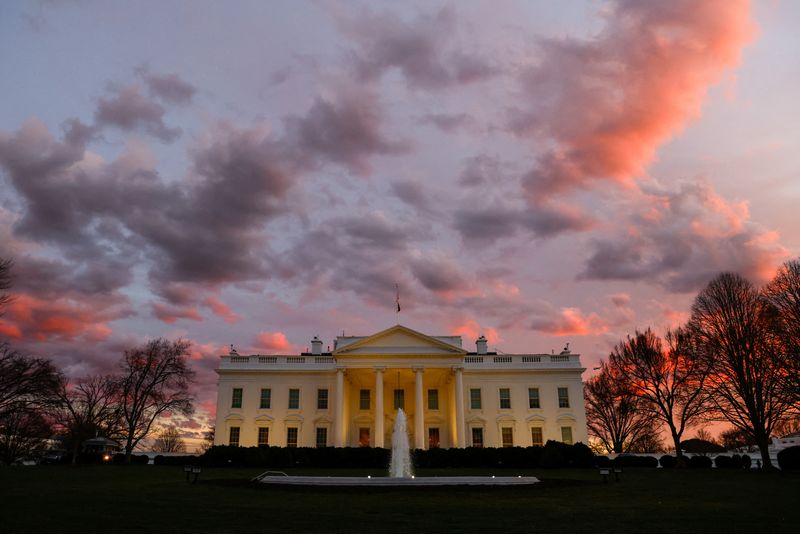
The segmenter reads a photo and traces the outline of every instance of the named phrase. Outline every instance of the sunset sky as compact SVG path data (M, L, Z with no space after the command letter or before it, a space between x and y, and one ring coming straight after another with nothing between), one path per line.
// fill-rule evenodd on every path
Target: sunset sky
M184 429L197 437L213 419L217 359L233 343L241 353L290 353L305 350L314 334L330 345L335 335L367 335L395 324L395 284L400 285L401 324L433 335L462 334L467 349L484 333L492 350L548 353L569 344L590 371L625 334L650 326L660 332L685 320L696 292L718 272L732 269L761 284L783 261L800 255L800 1L586 1L250 2L44 0L0 3L0 256L15 259L15 300L0 321L0 334L27 352L50 358L71 377L113 370L123 350L157 336L190 339L198 378L198 411Z

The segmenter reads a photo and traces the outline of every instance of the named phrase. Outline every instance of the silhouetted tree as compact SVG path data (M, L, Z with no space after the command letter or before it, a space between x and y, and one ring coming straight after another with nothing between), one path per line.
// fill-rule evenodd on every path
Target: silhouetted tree
M700 420L707 407L707 394L705 384L709 371L705 361L698 355L691 336L686 329L679 328L666 334L666 349L660 338L649 329L643 332L636 331L634 336L616 345L609 358L609 365L618 369L619 379L625 382L625 387L642 401L641 408L650 417L666 425L670 432L677 456L681 457L681 438L688 427Z
M784 264L778 271L775 277L764 288L762 293L767 302L774 308L773 324L787 357L786 362L789 371L786 375L787 385L794 393L795 411L800 412L800 260L795 259Z
M83 442L96 436L108 437L117 436L122 433L121 420L121 412L118 405L119 381L117 377L96 375L79 380L73 385L66 380L62 380L58 392L58 403L54 412L54 419L66 437L66 444L71 451L72 463L76 463Z
M735 273L722 273L709 283L697 296L692 307L690 325L707 359L714 370L708 385L717 415L751 436L760 449L763 467L771 467L768 447L772 431L786 416L794 400L787 386L786 373L790 372L786 354L774 329L774 308L748 280Z
M727 430L722 432L720 436L721 445L727 450L745 449L749 450L757 445L751 435L736 427L732 427Z
M606 362L601 362L600 372L584 383L584 392L587 422L589 433L600 440L606 452L622 453L629 452L629 448L642 440L644 434L648 434L654 431L650 416L642 407L642 400L627 387L627 381L621 377L617 368L609 366Z
M180 433L177 428L171 426L163 429L156 437L153 447L153 452L177 453L186 451L186 447L185 442L182 438Z
M0 419L0 464L11 464L26 457L31 456L43 451L48 438L52 435L52 427L41 410L32 407L28 407L23 409L7 413Z
M215 427L213 426L204 433L203 439L203 443L201 444L200 448L204 453L214 445L215 433Z
M190 345L188 341L178 340L173 342L163 339L156 339L134 349L125 351L122 364L122 374L119 384L119 404L122 422L126 462L130 463L132 451L141 440L150 434L154 421L165 412L175 412L188 415L193 411L193 399L188 389L195 375L188 364L187 358Z

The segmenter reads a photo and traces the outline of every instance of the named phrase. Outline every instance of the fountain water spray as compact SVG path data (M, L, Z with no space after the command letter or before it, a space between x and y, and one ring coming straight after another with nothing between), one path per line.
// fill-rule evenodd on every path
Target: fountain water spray
M407 433L407 420L403 409L398 409L397 415L393 429L391 457L389 473L390 477L401 478L413 478L409 441Z

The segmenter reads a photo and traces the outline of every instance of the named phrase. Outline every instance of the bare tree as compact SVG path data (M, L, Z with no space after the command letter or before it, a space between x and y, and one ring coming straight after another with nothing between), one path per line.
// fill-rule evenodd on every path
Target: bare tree
M58 392L58 403L54 412L55 420L67 438L67 444L71 450L72 464L76 463L83 441L97 436L108 437L119 435L121 431L121 413L117 403L119 381L116 377L95 375L83 379L72 385L66 380L62 380Z
M157 436L153 446L153 452L176 453L181 453L186 451L186 446L185 442L182 438L179 430L173 426L164 428Z
M757 445L751 436L735 426L722 432L720 436L720 444L728 451L740 449L746 449L749 451Z
M0 343L0 418L10 413L47 405L53 401L60 382L60 374L50 361L43 359L28 356L11 349L7 343Z
M43 450L47 439L51 436L52 430L51 425L39 409L28 408L5 414L0 420L0 463L11 464L27 456L31 456Z
M707 395L705 384L709 371L702 358L696 353L692 339L687 330L679 328L666 334L666 349L660 338L649 329L644 332L637 331L634 336L616 345L609 358L609 364L618 369L620 378L625 380L627 389L642 401L641 407L648 415L668 426L678 459L682 456L680 443L685 430L700 420L707 407Z
M0 316L2 316L6 306L12 300L12 296L6 291L12 287L12 276L11 272L13 265L13 260L0 258Z
M213 425L210 429L204 432L203 441L200 447L200 451L204 452L208 451L214 444L215 434L215 428Z
M601 362L600 372L584 383L584 393L586 409L587 424L590 434L599 439L606 451L617 453L629 452L630 447L642 440L643 435L654 431L650 416L642 408L642 400L632 392L617 368L609 366L606 362Z
M715 444L719 444L718 440L713 436L709 430L705 428L700 428L696 433L696 439L704 441Z
M751 436L759 447L764 467L771 467L768 446L773 429L785 418L794 400L786 385L786 373L790 371L785 353L774 331L774 310L769 303L749 281L735 273L722 273L713 280L698 294L692 307L690 325L714 370L709 381L709 387L717 415Z
M794 394L794 410L800 414L800 260L795 259L784 264L770 283L765 286L762 293L764 297L774 310L773 319L773 325L787 357L786 363L789 371L786 375L787 385Z
M141 440L149 435L155 420L165 412L175 412L189 415L193 409L193 399L189 391L189 387L194 377L194 373L188 365L187 356L190 345L187 341L179 340L172 342L159 338L134 349L125 351L122 364L122 375L119 385L119 404L123 425L123 438L125 445L126 462L130 462L132 451Z

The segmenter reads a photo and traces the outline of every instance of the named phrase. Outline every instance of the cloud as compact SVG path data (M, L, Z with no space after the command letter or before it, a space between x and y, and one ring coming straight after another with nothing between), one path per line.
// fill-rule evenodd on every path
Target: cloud
M292 346L287 339L284 333L280 332L259 332L256 336L253 342L254 347L261 349L272 351L281 351L285 352L291 350Z
M203 318L195 307L181 307L157 302L152 304L153 315L163 322L169 324L173 324L179 319L186 319L194 321L202 321Z
M727 271L738 272L757 282L764 282L772 276L777 265L790 255L777 241L777 235L751 222L746 204L726 202L707 183L683 183L675 190L651 188L630 200L632 214L623 220L615 236L595 239L591 244L591 251L579 278L595 280L644 280L662 285L671 292L688 292L697 290L720 272Z
M724 72L737 64L743 47L755 34L746 0L643 2L625 0L611 4L605 28L592 40L556 39L542 41L539 63L521 72L520 83L529 100L524 107L509 110L509 128L520 136L547 140L553 146L538 156L536 166L523 182L530 201L537 202L552 195L585 187L595 180L630 184L653 159L657 148L700 114L701 104L709 87L720 80Z
M534 318L530 325L531 329L558 336L565 336L570 335L575 336L596 335L608 332L609 324L595 313L585 314L580 309L571 307L561 308L560 312L547 316L543 316Z
M188 104L192 99L196 91L195 87L181 78L175 73L160 75L153 74L146 70L141 70L140 75L147 85L150 95L170 104Z
M143 131L167 143L174 141L181 133L181 128L168 128L165 124L163 118L166 112L164 107L142 95L139 85L132 84L125 87L111 88L109 98L99 97L95 114L95 123L99 126L113 126L125 131Z
M419 210L425 211L430 209L431 195L420 182L411 180L398 180L391 182L390 187L392 194L407 204Z
M490 350L494 349L496 344L501 341L501 339L496 329L489 327L482 327L475 319L465 319L455 326L450 328L450 334L463 336L465 345L464 348L471 351L475 350L472 343L477 340L480 335L484 335L491 346Z
M446 133L453 133L460 130L474 130L476 126L476 119L470 115L462 112L463 113L428 113L423 115L418 119L421 124L431 124Z
M366 9L354 16L340 12L336 13L340 30L352 41L353 47L348 58L352 69L362 81L374 81L391 69L398 69L409 86L416 89L436 90L459 85L465 85L488 79L497 75L500 69L477 50L466 50L458 46L454 37L458 30L458 19L453 9L446 7L434 13L421 13L412 20L404 20L395 14L388 12L377 13Z
M327 99L319 96L304 116L290 115L285 119L286 141L300 154L320 160L341 165L357 175L368 175L371 169L368 159L375 155L397 155L407 153L410 149L410 144L404 141L388 140L382 131L384 119L383 112L377 97L374 93L354 88L342 88L335 99Z

